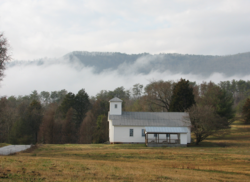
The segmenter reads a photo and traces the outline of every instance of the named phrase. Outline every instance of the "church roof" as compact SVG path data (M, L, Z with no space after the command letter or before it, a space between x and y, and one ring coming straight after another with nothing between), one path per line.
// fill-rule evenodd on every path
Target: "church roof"
M191 123L189 118L189 114L184 112L122 112L122 115L110 115L110 113L107 119L112 120L112 124L115 126L161 126L174 127L178 127L191 126Z
M122 100L116 97L115 97L108 102L124 102Z
M187 133L190 131L185 127L156 127L146 126L145 129L147 133Z

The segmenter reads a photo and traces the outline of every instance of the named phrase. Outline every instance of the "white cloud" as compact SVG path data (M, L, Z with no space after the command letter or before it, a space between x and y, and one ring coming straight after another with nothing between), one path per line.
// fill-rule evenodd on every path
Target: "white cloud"
M2 0L0 3L0 31L3 31L10 42L12 49L14 59L22 60L25 59L35 59L43 57L59 57L71 51L77 50L96 51L102 51L134 53L148 52L150 53L171 52L195 54L214 54L223 55L249 51L250 43L250 0L214 0L208 1L192 0L188 1L180 0L175 1L153 0L140 0L134 1L130 0L122 1L109 0L105 1L101 0L86 0L82 1L56 0L45 0L41 1L37 0Z

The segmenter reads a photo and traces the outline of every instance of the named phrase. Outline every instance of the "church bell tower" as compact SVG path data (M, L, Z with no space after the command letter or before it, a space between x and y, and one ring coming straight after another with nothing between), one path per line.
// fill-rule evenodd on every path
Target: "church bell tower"
M109 114L112 115L122 115L122 102L124 102L120 99L116 97L115 97L109 101L110 103L110 109Z

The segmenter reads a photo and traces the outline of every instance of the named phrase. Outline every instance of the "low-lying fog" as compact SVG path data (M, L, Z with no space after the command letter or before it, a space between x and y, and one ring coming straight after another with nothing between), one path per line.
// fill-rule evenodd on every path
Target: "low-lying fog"
M84 88L89 95L90 96L94 96L102 90L113 90L118 87L122 86L126 89L131 89L135 83L139 83L145 86L152 80L172 80L176 81L182 78L200 83L204 81L211 81L218 83L221 81L236 79L250 80L250 75L242 76L236 75L228 77L220 73L214 73L209 76L205 76L194 74L190 74L174 73L168 70L164 71L153 70L147 74L142 74L137 72L138 68L148 66L145 62L138 60L131 65L125 64L120 65L118 69L114 70L106 70L99 73L95 72L93 67L84 67L83 65L76 62L73 63L66 60L55 61L46 61L43 65L31 64L25 64L25 62L21 62L12 66L8 66L5 72L5 76L0 83L0 96L23 95L29 95L33 90L37 90L40 94L41 91L58 91L64 89L70 92L77 93L78 90Z

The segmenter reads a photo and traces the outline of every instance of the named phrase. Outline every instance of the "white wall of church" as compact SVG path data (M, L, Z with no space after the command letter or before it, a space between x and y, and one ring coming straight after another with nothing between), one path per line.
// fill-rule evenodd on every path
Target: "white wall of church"
M114 142L129 143L145 143L145 136L142 136L142 129L146 129L144 127L140 126L141 127L133 126L115 126L114 135ZM130 136L130 129L133 129L133 136Z
M109 121L109 140L110 142L114 142L114 126L112 125L112 121Z
M187 134L181 133L180 136L180 144L187 144Z
M145 129L145 127L141 126L115 126L115 128L112 124L112 121L109 121L109 140L112 144L113 142L120 143L145 143L145 136L142 135L142 129ZM181 144L188 144L191 139L190 133L186 133L188 134L180 134L180 138ZM159 134L159 139L162 140L166 139L166 134ZM148 134L148 136L149 140L153 140L155 139L154 134ZM178 139L178 138L177 134L171 134L170 138L173 139ZM133 129L133 136L130 136L130 129Z
M191 143L191 127L187 127L189 132L187 134L187 143Z

